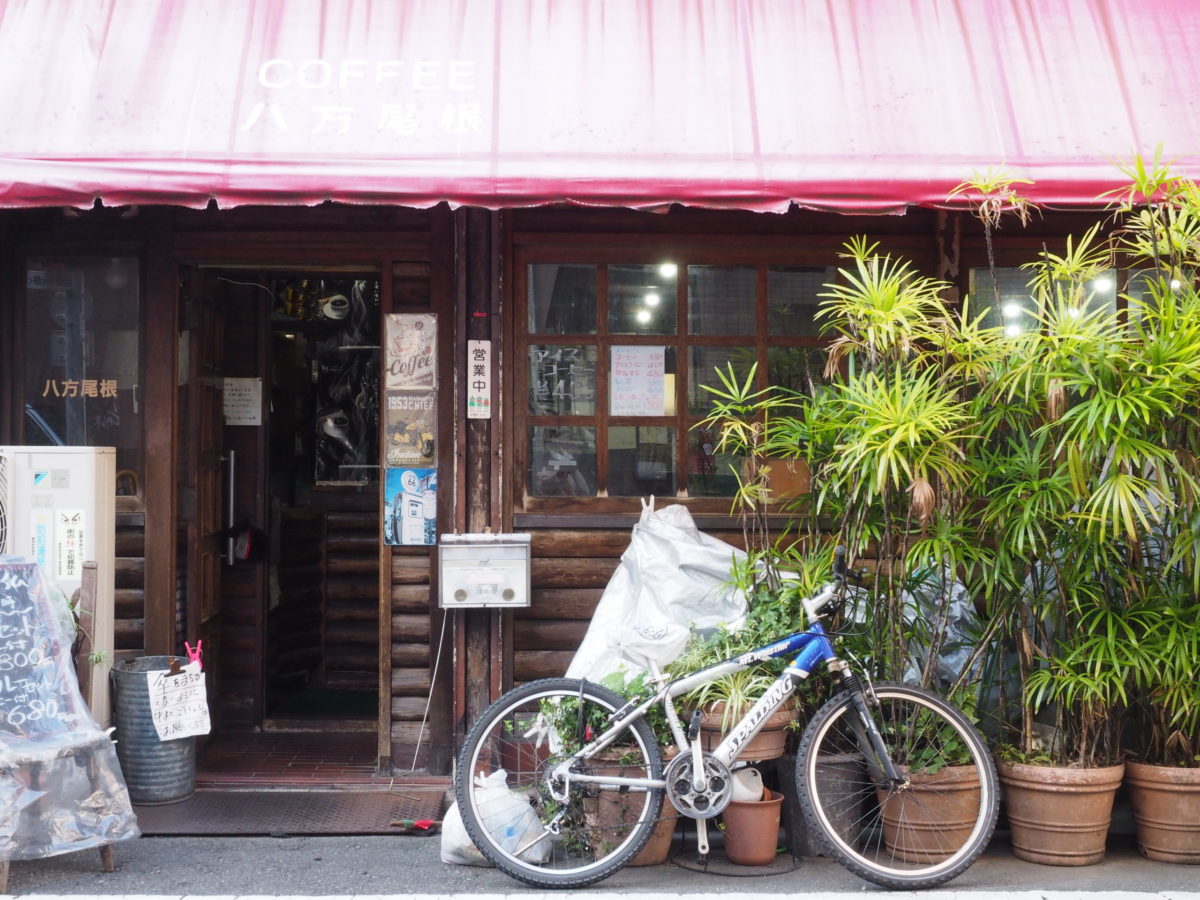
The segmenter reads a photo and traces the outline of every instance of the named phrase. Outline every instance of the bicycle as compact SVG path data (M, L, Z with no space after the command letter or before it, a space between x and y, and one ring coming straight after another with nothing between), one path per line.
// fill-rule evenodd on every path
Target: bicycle
M799 746L795 779L805 821L841 865L870 882L893 889L924 889L943 884L965 871L989 844L997 817L997 778L983 738L963 713L932 692L904 684L874 684L838 657L821 620L844 600L847 577L844 548L837 548L832 581L803 603L809 627L733 658L671 680L652 665L653 696L631 700L585 679L539 679L508 691L488 707L468 733L456 773L456 797L466 831L483 855L508 875L540 888L576 888L603 880L637 856L659 821L664 799L697 823L697 848L702 858L708 854L707 822L724 810L732 798L738 752L821 662L841 681L837 691L807 723ZM720 677L785 654L795 658L713 750L702 750L697 711L685 730L672 700ZM646 714L660 703L678 754L666 764Z

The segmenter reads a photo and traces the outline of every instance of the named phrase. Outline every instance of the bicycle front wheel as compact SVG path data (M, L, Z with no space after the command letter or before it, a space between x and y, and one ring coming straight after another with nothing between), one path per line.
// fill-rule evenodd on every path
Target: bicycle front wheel
M577 775L663 778L661 751L650 727L642 718L628 726L598 757L582 763L572 757L607 729L613 713L627 703L619 694L584 680L559 678L534 681L505 693L485 711L466 737L456 776L456 797L465 828L482 854L509 875L528 884L545 888L573 888L595 883L621 868L638 853L653 832L662 808L664 790L574 779Z
M929 888L946 882L965 871L985 848L994 830L997 814L997 778L983 738L962 713L931 692L905 685L881 684L874 689L879 705L867 708L899 777L887 778L852 693L839 694L824 705L810 723L801 742L797 775L798 794L808 826L821 834L831 853L850 870L874 884L897 889Z

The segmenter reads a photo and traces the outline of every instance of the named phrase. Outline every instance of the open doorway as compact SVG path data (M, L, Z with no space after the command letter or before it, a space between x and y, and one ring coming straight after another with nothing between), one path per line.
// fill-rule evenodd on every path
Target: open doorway
M284 782L301 771L293 762L302 750L307 777L325 780L328 771L367 773L378 766L379 678L379 382L380 286L377 273L346 270L281 270L246 267L184 267L181 279L187 384L182 393L182 451L189 476L180 509L188 537L186 635L193 643L203 637L214 727L199 760L199 776L265 774Z
M307 273L278 275L270 279L273 302L269 323L269 405L267 447L267 484L272 538L269 542L265 647L264 730L375 730L378 711L378 597L379 281L373 276Z

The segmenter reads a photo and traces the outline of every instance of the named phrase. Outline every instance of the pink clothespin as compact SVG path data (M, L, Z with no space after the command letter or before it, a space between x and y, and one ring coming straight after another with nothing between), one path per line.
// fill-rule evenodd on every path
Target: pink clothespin
M200 664L202 671L201 655L202 657L202 639L197 641L197 646L193 649L189 643L185 642L184 646L187 652L189 660L189 664L194 662Z

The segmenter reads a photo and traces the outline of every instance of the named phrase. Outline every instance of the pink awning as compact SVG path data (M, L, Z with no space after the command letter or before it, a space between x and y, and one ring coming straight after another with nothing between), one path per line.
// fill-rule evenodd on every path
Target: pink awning
M444 201L495 208L565 201L650 208L672 203L780 211L791 205L845 211L897 211L909 205L942 205L951 187L993 164L1038 183L1026 193L1045 204L1088 204L1123 180L1115 164L1161 145L1180 173L1200 177L1200 3L1187 0L491 0L0 0L0 206L121 204L392 203L423 207Z

